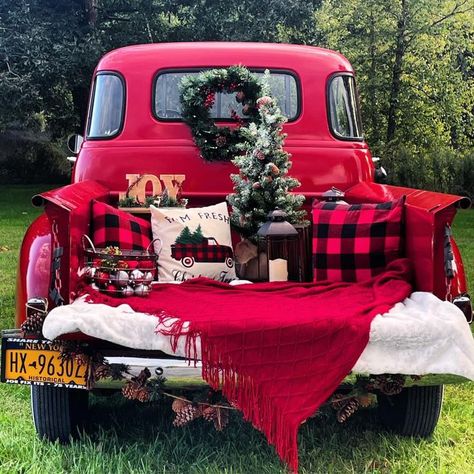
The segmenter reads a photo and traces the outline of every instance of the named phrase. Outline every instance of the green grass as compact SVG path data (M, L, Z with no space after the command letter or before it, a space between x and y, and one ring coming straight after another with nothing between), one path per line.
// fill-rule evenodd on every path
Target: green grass
M172 418L168 403L145 406L118 398L94 398L85 433L69 446L47 443L36 438L31 420L28 388L0 384L0 473L204 473L208 474L233 473L272 473L285 472L272 448L268 446L263 436L233 412L231 425L222 433L216 433L211 427L200 420L182 430L171 427ZM447 387L442 415L434 435L430 440L417 441L383 433L377 423L375 409L359 412L343 426L339 425L330 412L323 410L320 416L307 422L300 430L300 473L473 473L474 459L474 383L462 385ZM29 197L38 190L33 187L7 187L0 194L0 327L11 327L13 323L16 262L22 237L29 223L39 213L29 205ZM455 223L455 234L468 268L470 281L474 283L474 211L461 211Z

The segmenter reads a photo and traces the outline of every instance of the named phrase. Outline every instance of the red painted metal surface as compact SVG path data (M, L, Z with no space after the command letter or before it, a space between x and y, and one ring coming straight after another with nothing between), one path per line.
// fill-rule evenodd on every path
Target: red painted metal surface
M333 185L345 189L361 181L372 180L373 166L367 144L360 141L344 141L335 139L329 131L326 102L326 87L329 76L338 72L353 73L352 67L346 58L335 52L308 46L254 43L180 43L136 46L119 49L108 54L100 61L96 71L115 71L121 74L126 84L125 122L122 132L115 138L108 140L85 140L76 163L73 181L78 182L87 179L99 180L113 192L123 191L127 186L125 173L176 174L186 174L183 190L184 195L194 200L223 198L233 189L228 175L236 171L232 163L206 163L199 156L199 151L194 145L189 128L184 123L159 121L152 115L153 80L158 71L165 69L182 69L212 67L224 67L235 64L242 64L250 68L288 70L296 75L301 86L301 113L298 119L285 125L286 148L292 155L293 166L291 173L303 183L300 190L308 196L313 196Z
M25 304L28 298L37 297L48 297L48 292L51 267L51 246L50 225L46 215L42 214L29 227L24 237L21 249L17 273L16 298L16 327L19 327L26 317L25 308Z
M456 206L464 206L469 204L469 200L464 197L428 191L364 182L353 187L346 192L346 199L355 202L379 202L396 199L406 195L405 216L405 255L412 261L415 274L416 289L422 291L429 291L444 299L447 291L444 268L444 244L445 226L452 224L456 211ZM465 291L466 283L464 271L459 251L455 252L457 269L453 283L453 295L457 295ZM458 289L464 289L458 293L454 292Z

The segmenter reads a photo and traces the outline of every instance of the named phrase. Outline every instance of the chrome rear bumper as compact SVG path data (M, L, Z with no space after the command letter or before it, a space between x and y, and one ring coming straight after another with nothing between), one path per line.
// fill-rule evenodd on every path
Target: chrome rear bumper
M108 361L113 364L126 364L129 368L130 376L137 375L140 371L146 367L152 372L152 378L157 375L161 375L165 377L166 381L165 385L170 388L183 389L194 389L208 385L203 379L201 373L202 366L200 362L193 364L181 359L158 359L135 357L107 357ZM423 376L418 380L413 380L408 376L406 380L405 386L421 386L451 384L457 384L470 381L463 377L447 374L428 374ZM102 379L95 384L94 388L99 389L120 389L126 381L124 380L114 381L110 379ZM357 374L352 373L345 378L341 384L341 388L348 388L354 384Z

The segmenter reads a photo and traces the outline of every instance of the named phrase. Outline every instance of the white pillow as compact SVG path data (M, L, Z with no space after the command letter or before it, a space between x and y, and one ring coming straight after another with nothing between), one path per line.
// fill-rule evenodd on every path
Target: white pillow
M155 251L159 253L158 264L158 281L183 281L200 276L204 276L220 281L227 282L236 279L234 260L231 237L230 222L227 205L225 202L202 208L159 208L150 205L153 238L162 240L155 242Z

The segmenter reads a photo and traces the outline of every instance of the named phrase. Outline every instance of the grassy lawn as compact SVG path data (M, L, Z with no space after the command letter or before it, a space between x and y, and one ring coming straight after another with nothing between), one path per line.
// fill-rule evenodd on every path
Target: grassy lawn
M171 427L172 418L168 403L145 406L118 398L94 398L85 435L67 447L40 441L36 438L31 419L28 388L0 384L0 473L202 473L271 473L286 472L262 435L234 413L229 428L220 434L200 420L182 430ZM419 441L386 434L377 424L375 410L360 411L344 425L339 425L332 414L325 410L317 417L307 422L300 430L300 473L468 473L474 471L474 384L470 384L447 386L441 419L432 439ZM31 187L4 187L0 195L0 328L12 327L14 318L14 302L16 262L22 237L28 225L38 213L29 203L29 199L38 189ZM474 211L461 211L457 218L454 231L468 270L470 282L474 285Z

